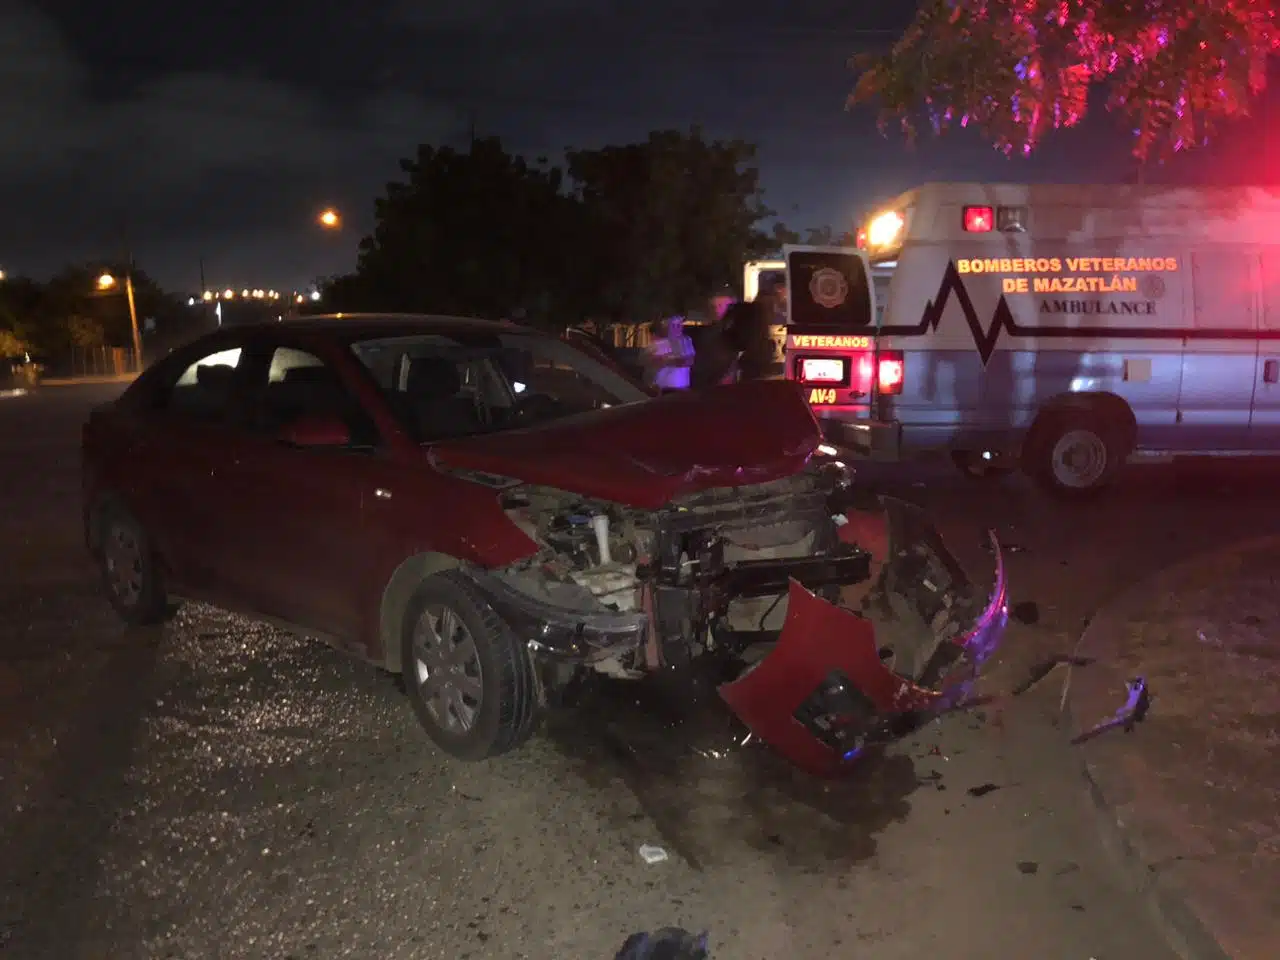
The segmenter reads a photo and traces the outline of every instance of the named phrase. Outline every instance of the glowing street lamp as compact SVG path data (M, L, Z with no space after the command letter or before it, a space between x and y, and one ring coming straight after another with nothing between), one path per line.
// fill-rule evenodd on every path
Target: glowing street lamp
M97 279L97 285L100 290L109 290L114 288L117 282L115 278L112 274L104 272Z
M319 216L318 221L323 228L330 229L335 229L339 227L341 223L341 218L339 213L331 207L323 211Z

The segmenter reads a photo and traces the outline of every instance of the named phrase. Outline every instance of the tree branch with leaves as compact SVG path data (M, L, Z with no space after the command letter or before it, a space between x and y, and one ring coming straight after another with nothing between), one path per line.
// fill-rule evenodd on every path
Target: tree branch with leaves
M1077 125L1087 115L1092 91L1102 87L1107 92L1106 107L1132 123L1134 157L1143 162L1206 143L1223 121L1247 116L1251 100L1265 90L1268 61L1280 48L1280 15L1273 0L941 0L924 0L913 22L889 52L856 56L851 63L859 74L849 105L878 104L882 131L895 124L912 140L924 124L938 134L953 126L977 125L1004 152L1029 154L1051 130Z

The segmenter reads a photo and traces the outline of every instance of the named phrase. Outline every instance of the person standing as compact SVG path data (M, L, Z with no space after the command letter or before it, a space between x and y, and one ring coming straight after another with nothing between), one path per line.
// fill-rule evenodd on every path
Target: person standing
M739 355L738 364L740 380L768 379L773 375L775 362L775 347L770 331L770 324L774 306L772 300L766 297L760 297L753 301L736 305L738 309L728 332L732 345Z
M659 333L644 351L647 384L660 392L689 389L691 384L691 373L695 360L695 350L691 339L683 330L684 317L674 316L660 322Z

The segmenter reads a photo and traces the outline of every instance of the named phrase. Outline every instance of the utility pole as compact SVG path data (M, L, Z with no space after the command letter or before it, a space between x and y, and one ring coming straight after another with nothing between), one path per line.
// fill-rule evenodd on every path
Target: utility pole
M125 291L128 305L131 327L135 372L139 373L143 370L141 333L138 321L133 281L132 277L134 266L128 234L128 226L127 222L122 225L122 238L124 242L125 266Z
M132 260L126 266L125 281L125 289L130 316L134 356L135 372L139 373L143 370L141 337L137 314L132 276Z

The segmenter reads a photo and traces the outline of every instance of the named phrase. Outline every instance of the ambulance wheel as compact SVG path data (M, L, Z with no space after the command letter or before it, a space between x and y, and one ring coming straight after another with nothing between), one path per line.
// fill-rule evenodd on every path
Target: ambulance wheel
M1111 482L1126 459L1127 451L1123 449L1123 433L1109 424L1100 413L1089 410L1071 410L1053 413L1034 429L1027 453L1027 471L1047 492L1065 499L1083 499L1096 495Z
M1006 465L994 464L987 460L983 459L981 455L972 451L958 451L951 451L951 459L956 468L965 476L973 479L992 480L998 480L1008 476L1014 468Z

